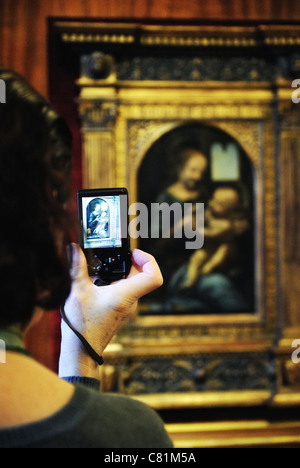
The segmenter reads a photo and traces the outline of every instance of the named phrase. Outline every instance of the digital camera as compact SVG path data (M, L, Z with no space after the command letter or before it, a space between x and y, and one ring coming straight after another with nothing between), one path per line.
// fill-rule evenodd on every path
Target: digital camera
M97 278L105 284L126 277L130 271L131 263L131 259L130 240L128 232L128 193L126 188L106 188L102 189L89 189L79 190L77 195L80 236L79 242L87 260L89 275Z

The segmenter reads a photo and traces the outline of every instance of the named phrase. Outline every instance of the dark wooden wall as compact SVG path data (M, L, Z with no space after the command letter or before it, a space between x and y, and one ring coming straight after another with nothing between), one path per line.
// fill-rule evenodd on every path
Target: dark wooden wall
M252 20L263 21L283 21L300 19L300 9L298 0L156 0L15 0L0 0L0 62L12 68L25 75L30 82L41 92L47 95L47 17L99 18L142 19L187 20L211 20L246 21Z
M223 20L234 22L280 22L300 20L300 9L298 0L146 0L0 0L0 63L23 74L31 84L43 94L48 96L48 17L75 18L137 20L163 20L167 22L173 20L211 22ZM53 332L57 333L48 314L40 324L28 336L28 344L32 353L39 361L52 368L56 368Z

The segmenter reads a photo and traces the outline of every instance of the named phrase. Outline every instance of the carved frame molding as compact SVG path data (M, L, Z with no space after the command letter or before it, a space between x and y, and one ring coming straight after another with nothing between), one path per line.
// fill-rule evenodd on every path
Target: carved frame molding
M218 316L140 317L138 313L128 326L123 328L106 352L106 363L102 370L104 390L118 390L152 402L152 406L159 407L206 405L206 398L219 398L218 388L234 405L238 394L246 404L264 404L272 399L284 404L284 391L295 391L292 376L287 384L282 375L286 371L291 350L288 344L297 331L295 327L285 328L281 296L282 281L280 265L282 261L280 249L287 232L279 229L280 213L285 207L280 199L279 189L282 179L279 162L282 157L291 170L297 166L298 154L290 158L287 149L295 137L298 143L299 122L289 122L291 89L291 78L300 71L300 60L297 48L300 43L300 26L271 26L259 25L246 27L145 25L95 22L71 22L57 21L55 26L60 43L68 50L77 51L81 72L77 83L80 88L78 108L82 120L84 187L127 185L131 202L137 201L136 172L147 150L157 138L184 122L199 122L214 126L228 133L242 146L252 162L257 176L257 198L256 211L257 243L258 313ZM153 366L169 363L175 374L179 370L190 373L189 383L179 391L172 385L150 395L139 386L147 377L136 377L141 366L152 380L158 375ZM242 388L230 382L227 386L215 380L216 362L228 369L229 382L234 380L234 361L240 358L245 364L246 381L256 365L262 365L265 370L261 382L254 381ZM162 47L167 47L172 57L180 56L177 80L155 55ZM126 51L135 49L145 52L146 58L141 55L131 62L126 56ZM219 54L221 75L216 79L215 68L216 62L209 62L212 54ZM183 54L187 49L192 56L190 68ZM194 382L205 377L207 386L201 387ZM279 127L282 115L288 125ZM290 192L292 205L298 202ZM186 391L191 392L188 404ZM290 262L295 260L289 251ZM286 341L279 341L282 334ZM153 55L146 61L149 52Z

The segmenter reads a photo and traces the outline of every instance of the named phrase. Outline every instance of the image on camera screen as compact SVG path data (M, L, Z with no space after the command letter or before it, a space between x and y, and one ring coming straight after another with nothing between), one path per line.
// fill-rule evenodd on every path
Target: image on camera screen
M120 199L119 195L107 195L99 197L82 197L82 204L83 228L83 234L84 248L114 248L122 246L120 210Z

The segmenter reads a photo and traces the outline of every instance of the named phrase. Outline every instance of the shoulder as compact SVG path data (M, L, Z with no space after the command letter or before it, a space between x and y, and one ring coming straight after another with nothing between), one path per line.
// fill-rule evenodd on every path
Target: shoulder
M22 399L14 397L14 391L10 392L10 403L20 402L30 412L28 417L11 419L9 427L2 427L0 431L0 447L7 448L123 448L135 447L139 448L172 447L172 444L166 432L162 421L155 411L143 404L125 396L106 394L94 389L89 388L82 384L73 385L54 376L45 378L44 374L38 378L35 371L35 378L30 379L35 382L28 391L23 390ZM16 388L16 396L21 395L17 390L21 386L17 381L11 390ZM22 407L18 407L16 415L22 414ZM38 398L37 390L44 397ZM33 401L37 409L35 411Z
M120 395L100 393L85 389L80 390L86 394L85 399L88 394L92 404L90 407L90 415L92 423L97 432L97 436L101 433L101 443L108 447L134 447L138 448L153 447L172 447L172 443L167 434L162 420L158 414L150 407L139 401L129 397ZM95 418L96 414L99 416L98 422Z
M74 395L69 403L51 422L51 436L44 441L47 447L86 448L168 448L173 446L160 417L153 409L142 403L126 396L101 393L93 389L88 388L81 384L76 384ZM56 434L56 429L59 429L59 440Z
M164 428L163 423L159 417L152 409L141 403L125 396L103 394L93 389L87 388L81 384L77 384L72 397L68 403L57 412L43 419L27 424L0 430L0 447L11 448L136 448L167 448L172 447L172 443Z

